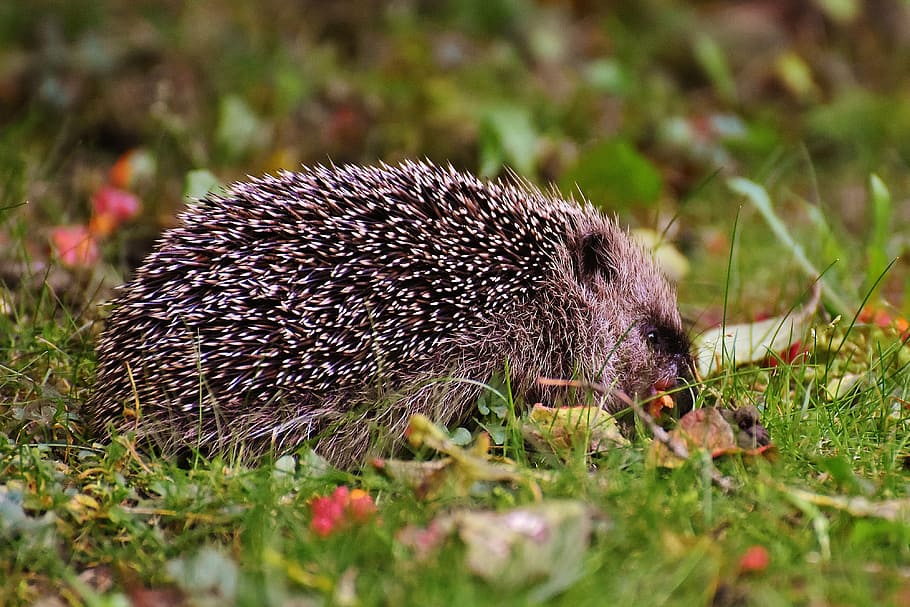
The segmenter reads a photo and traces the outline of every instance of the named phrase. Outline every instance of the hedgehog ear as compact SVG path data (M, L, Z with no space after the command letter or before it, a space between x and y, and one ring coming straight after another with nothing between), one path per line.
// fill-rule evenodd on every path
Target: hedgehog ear
M598 232L591 232L580 236L575 245L575 262L577 274L580 282L589 283L593 280L595 276L599 276L606 282L612 281L616 275L616 269L609 252L610 242L606 234Z

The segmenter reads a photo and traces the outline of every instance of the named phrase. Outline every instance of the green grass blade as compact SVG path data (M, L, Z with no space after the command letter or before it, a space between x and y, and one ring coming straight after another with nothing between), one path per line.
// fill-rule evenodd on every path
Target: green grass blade
M879 282L881 273L890 265L892 260L887 253L889 236L892 219L892 201L890 193L884 183L876 174L871 174L870 179L870 193L872 209L872 222L871 231L867 248L867 256L866 287L871 290L872 286Z
M818 279L822 286L822 297L831 308L838 314L850 315L856 306L851 305L832 289L821 277L821 273L807 257L803 248L791 235L784 224L774 211L770 199L765 188L748 179L738 177L734 177L727 180L728 187L736 193L748 199L763 216L777 239L782 244L790 251L799 266L811 280Z

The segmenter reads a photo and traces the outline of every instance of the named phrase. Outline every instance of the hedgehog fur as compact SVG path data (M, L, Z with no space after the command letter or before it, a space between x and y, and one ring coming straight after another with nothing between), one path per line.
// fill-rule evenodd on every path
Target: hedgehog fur
M469 419L484 383L507 368L513 391L528 400L558 398L554 388L541 388L536 381L541 376L599 382L641 399L690 375L691 359L674 292L645 251L624 230L590 206L543 193L526 183L484 182L472 176L424 162L406 162L395 167L321 166L236 183L223 195L209 195L191 205L180 217L180 226L167 230L116 300L97 349L97 383L85 409L95 432L130 431L168 454L196 447L210 454L235 449L248 456L289 451L308 441L334 464L355 467L376 441L378 432L399 437L411 414L420 412L445 425Z

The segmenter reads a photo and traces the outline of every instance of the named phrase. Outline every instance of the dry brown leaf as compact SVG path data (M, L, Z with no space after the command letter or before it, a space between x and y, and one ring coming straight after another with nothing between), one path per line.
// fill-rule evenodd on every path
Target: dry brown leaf
M683 452L708 451L712 458L733 454L757 455L765 452L772 448L767 434L759 424L757 418L752 416L750 408L744 407L738 410L725 410L714 408L695 409L681 418L677 427L669 433L669 443L681 445L684 449L677 449L675 454L664 442L654 440L648 454L648 464L662 467L675 468L682 466L686 460L676 453Z

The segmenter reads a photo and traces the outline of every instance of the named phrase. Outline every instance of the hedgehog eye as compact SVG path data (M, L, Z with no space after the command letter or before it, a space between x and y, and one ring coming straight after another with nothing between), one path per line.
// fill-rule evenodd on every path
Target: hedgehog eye
M583 282L589 282L596 276L600 276L604 281L609 282L615 278L616 270L609 253L609 240L605 234L594 232L585 235L579 240L576 260L579 277Z
M645 334L645 338L648 345L652 350L659 350L662 341L658 329L654 327L648 327Z
M689 349L688 341L685 337L669 327L658 324L644 324L642 330L642 334L647 345L653 352L670 355L687 353Z

